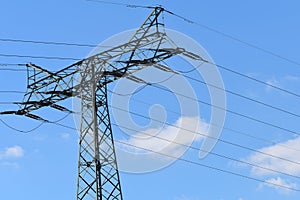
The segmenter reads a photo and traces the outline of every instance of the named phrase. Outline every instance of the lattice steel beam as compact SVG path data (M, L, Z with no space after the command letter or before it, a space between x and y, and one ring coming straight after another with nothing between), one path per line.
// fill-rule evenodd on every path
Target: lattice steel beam
M179 54L186 53L184 49L172 46L172 41L169 40L164 30L163 15L163 8L156 7L128 42L104 51L75 63L63 69L56 72L51 72L36 65L32 64L27 64L28 72L28 81L27 86L28 90L24 97L23 102L19 104L19 110L1 112L0 114L10 114L23 115L38 120L46 122L48 121L31 113L43 107L51 107L58 110L66 112L72 112L56 103L72 97L76 97L81 99L81 113L80 132L77 191L77 200L122 200L122 194L113 137L109 114L107 98L107 84L122 78L126 78L143 84L143 80L133 75L133 73L146 67L153 66L165 71L173 71L159 62ZM166 43L171 43L170 48L162 48L161 46ZM78 75L80 75L80 81L76 80Z

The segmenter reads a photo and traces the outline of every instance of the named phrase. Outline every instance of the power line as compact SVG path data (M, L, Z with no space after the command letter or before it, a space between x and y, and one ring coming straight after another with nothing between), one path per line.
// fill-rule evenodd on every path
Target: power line
M220 125L210 123L210 126L221 128L230 132L245 136L250 138L255 139L260 141L265 142L272 145L277 145L283 147L283 148L292 150L300 152L300 149L293 148L289 146L288 146L278 143L260 137L254 136L250 134L240 131L224 126L221 127ZM131 100L137 102L141 103L145 105L152 106L150 105L153 105L148 102L143 101L134 97L131 97ZM181 113L176 112L176 111L165 108L166 110L167 111L177 115L179 118L181 115ZM124 96L123 94L120 94L110 90L107 90L110 92L117 95ZM128 95L130 94L126 94L126 96ZM142 90L137 90L140 91Z
M220 106L213 105L210 103L204 102L206 101L200 101L202 100L192 98L185 95L174 92L173 93L184 97L192 100L196 101L205 105L211 106L225 111L232 114L248 119L265 125L282 130L288 132L298 135L300 135L298 132L285 128L281 126L276 125L272 123L257 119L253 117L231 110L219 107ZM164 88L157 86L154 84L149 84L147 85L152 86L154 87L165 91L170 92L170 91Z
M148 85L168 92L173 94L177 94L178 95L194 101L196 101L202 104L209 106L214 107L218 109L223 110L234 115L248 119L252 121L266 125L280 130L298 135L300 135L300 133L296 131L288 129L278 125L268 122L261 120L255 118L238 112L221 107L201 100L190 97L186 95L174 92L162 87L157 86L154 84L152 84Z
M270 86L272 86L271 84Z
M184 77L202 84L210 86L219 90L220 90L224 91L228 93L253 102L272 109L279 111L283 113L287 114L300 118L300 115L290 111L272 105L243 95L233 91L226 89L220 87L213 84L207 83L198 79L192 77L187 75L185 75L185 73L189 73L197 68L193 68L193 69L186 71L181 71L177 70L173 71L169 71L174 74L172 75L166 79L159 82L151 83L147 83L136 91L126 94L114 93L117 94L120 96L128 96L133 95L139 92L144 89L147 85L150 85L162 83L167 81L176 75L180 75L176 72L184 73L183 74L179 74L182 75ZM203 63L200 65L201 66Z
M233 175L264 183L272 185L299 192L300 190L290 187L266 181L248 176L227 170L222 169L215 167L192 161L182 158L178 158L174 156L170 155L164 154L160 152L153 151L153 150L140 147L127 143L120 141L116 141L116 143L117 143L129 146L158 154L172 158L192 164L200 166L214 170ZM246 164L266 170L271 171L289 176L296 178L300 178L300 177L290 174L283 172L282 172L268 168L251 163L250 163L243 161L219 154L212 152L207 152L213 155L217 156L234 161L239 162ZM0 121L9 127L19 132L26 133L31 132L35 130L44 124L46 122L43 122L38 126L31 130L27 132L13 128L8 125L1 119L0 120ZM72 127L61 124L60 125L57 121L55 122L51 122L51 123L68 128L73 130L77 130L78 129ZM185 145L180 143L161 138L160 137L151 135L151 136L171 142L175 143L179 145ZM194 149L195 150L199 150L201 149L191 146L190 148ZM119 125L113 124L113 125L117 126L121 126Z
M178 93L173 91L169 91L168 89L158 86L155 85L157 84L148 83L147 85L172 93L186 98L200 103L205 105L214 107L218 109L223 110L234 115L236 115L247 119L252 121L266 125L270 127L276 128L284 131L298 135L300 135L297 131L291 130L275 124L261 120L255 118L238 112L221 107L204 101L187 96L183 94ZM140 92L142 90L137 90L139 91L136 91L133 93L123 95L126 96L133 94L136 92Z
M28 70L26 69L21 69L7 68L0 68L0 71L7 71L20 72L24 72Z
M240 160L227 156L220 154L212 152L207 152L210 154L226 159L233 161L242 163L265 170L270 171L281 174L299 179L300 177L295 175L276 170L258 165L256 164ZM257 181L262 182L280 187L281 187L281 185L272 183L274 182L270 182L258 179L244 175L236 173L231 171L225 170L210 166L204 164L198 163L200 166L215 170L220 171L224 173L227 173L245 178ZM175 158L182 161L187 160L182 158L177 158L177 157L165 154L163 154L160 152L156 152L150 149L148 149L140 147L127 143L120 141L116 141L116 143L118 143L130 146L135 148L153 152L153 153L157 153L165 156ZM190 146L163 138L149 134L150 137L151 136L168 142L172 142L176 144L188 147L192 149L202 151L206 151L201 149L193 146ZM112 123L113 126L123 127L124 128L132 130L137 131L137 130L122 126ZM294 190L295 189L295 191L300 191L300 190L290 187L286 186L283 186L283 188L288 189ZM75 130L78 130L76 129L71 127L65 126L68 128ZM197 163L192 161L190 162L189 160L189 163L195 164ZM147 133L143 132L141 133L143 133L148 135ZM58 124L56 125L60 125L62 124Z
M228 34L216 29L201 23L195 21L183 16L171 11L166 9L162 7L163 10L171 15L172 15L190 24L192 24L210 31L227 38L240 43L244 45L252 48L275 57L283 60L292 64L294 64L300 66L300 62L290 59L266 49L254 44L247 42L236 37L232 35ZM111 2L99 0L85 0L87 1L99 3L115 5L128 7L131 8L147 8L151 9L156 7L153 6L136 5L123 3L115 2Z
M300 177L292 174L287 173L269 168L265 167L252 163L240 160L227 156L213 152L206 151L196 147L192 146L188 146L188 145L177 142L163 138L153 135L147 134L146 132L142 132L142 133L156 138L162 140L169 142L175 143L175 144L183 146L188 147L194 150L197 150L209 153L209 154L213 155L226 159L237 162L245 164L262 169L285 175L299 179ZM70 115L72 113L69 113L60 119L52 122L48 121L49 122L42 122L41 124L34 128L30 130L26 131L17 129L11 126L6 123L1 119L0 120L3 124L12 129L19 132L26 133L32 132L40 127L45 123L49 123L64 127L73 130L78 131L77 129L57 122L61 121ZM121 127L132 130L137 131L128 127L123 126L112 123L112 125ZM123 143L119 141L118 141L116 142ZM151 150L149 149L149 151L153 151ZM138 148L140 147L135 147ZM143 149L146 150L148 149Z
M159 137L156 135L152 135L148 133L127 127L113 123L111 124L117 127L121 127L126 129L129 130L144 134L145 135L150 136L157 139L175 144L181 146L189 148L195 150L203 152L219 157L232 161L237 162L251 166L259 168L265 170L289 176L295 178L300 179L300 177L292 174L287 173L269 168L261 166L256 164L241 160L237 159L221 154L216 153L211 151L204 150L193 146L192 145L188 145L178 142L171 140L165 138Z
M215 29L213 29L207 26L188 19L173 12L163 9L168 13L186 21L193 24L199 25L219 34L220 34L229 38L240 42L249 46L270 54L274 56L278 57L286 61L290 62L294 64L300 65L300 63L296 62L274 53L252 44L245 42L230 35L224 33ZM206 62L216 66L222 69L254 81L268 86L294 96L300 97L300 95L290 91L277 86L273 85L252 77L236 71L232 70L227 67L206 61L204 62ZM78 46L95 47L98 45L88 44L58 42L38 41L32 40L12 39L4 38L0 38L0 41L13 42L24 42L31 43L46 44L61 45ZM25 55L11 54L0 54L0 56L5 57L13 57L30 58L39 59L72 60L77 61L82 59L72 58L60 57L38 56ZM132 7L153 8L155 7L147 6L133 5L129 4L114 2L103 1L97 0L85 0L88 1L102 3ZM102 46L105 47L111 47L109 46ZM18 71L20 70L15 70Z
M68 60L77 61L81 60L81 59L66 57L45 56L36 56L28 55L12 54L0 54L1 57L8 57L23 58L41 59L54 60Z
M24 130L18 129L10 125L4 121L5 120L0 119L1 122L7 127L15 131L22 133L29 133L34 131L41 127L44 123L45 122L42 122L37 126L33 128L28 130Z
M213 87L217 89L222 90L233 95L240 97L259 104L270 108L287 114L292 115L296 117L300 117L300 115L284 109L271 105L255 99L242 95L236 92L234 92L230 90L221 88L212 84L207 83L198 79L183 74L181 75L191 80ZM256 81L257 82L262 83L279 90L293 95L299 97L300 97L300 95L281 88L267 83L259 80L237 72L235 72L239 74L237 75L242 75L246 77L247 78L251 78L251 79ZM0 68L0 70L15 71L28 71L25 69L18 69L4 68ZM133 94L131 93L129 94L123 94L123 96L127 96ZM171 76L166 80L162 81L162 82L166 81L171 78L173 77ZM230 70L232 72L234 71L227 68L226 69L226 70ZM51 59L55 59L56 58L51 57ZM136 93L140 91L140 89L139 89L139 91L134 92ZM69 59L67 58L62 58L65 59ZM221 68L225 69L224 67ZM187 72L182 72L185 73ZM178 74L173 74L176 75Z
M229 159L233 161L240 162L246 164L263 169L286 175L296 177L294 178L299 178L299 177L294 175L283 172L279 172L281 171L271 169L261 166L251 163L243 161L238 160L233 158L212 152L209 153L223 158ZM35 130L44 124L46 122L43 122L38 126L33 129L26 131L19 130L12 127L7 124L2 120L0 118L0 121L10 128L17 131L24 133L26 133L31 132ZM69 114L62 118L62 119L52 122L49 122L67 128L74 130L78 130L77 129L72 127L57 123L67 117L70 113ZM200 150L199 148L193 147L189 147L195 150ZM171 141L164 139L164 140L175 143L177 142ZM222 170L222 172L228 173L226 171ZM163 139L157 136L154 137L158 138ZM237 173L233 172L235 176ZM241 175L245 178L245 175ZM132 114L135 114L131 112L129 112ZM275 157L279 159L281 158L277 157ZM116 126L120 126L120 127L122 126L118 125ZM179 158L179 160L181 159L183 158ZM208 168L212 169L211 167ZM181 144L182 145L184 145L185 144ZM178 144L179 144L181 143L177 143ZM252 179L251 176L250 178ZM115 123L114 125L116 125ZM118 140L117 142L119 142ZM150 151L152 151L151 149ZM273 155L272 157L274 157Z
M245 148L249 150L253 150L253 149L239 145L238 146L240 147ZM129 113L134 114L139 116L146 117L132 112ZM236 146L238 145L236 144L230 143L229 144ZM71 127L67 127L65 126L63 127L69 128ZM212 139L216 139L218 138L214 138ZM52 123L54 122L49 122ZM25 131L20 131L23 132ZM228 142L226 141L227 144ZM120 109L119 107L118 109ZM147 116L146 118L148 118ZM153 118L152 120L154 120ZM169 125L171 125L170 123ZM28 132L30 132L29 130ZM254 151L256 151L255 149Z
M223 32L200 23L187 18L170 11L165 9L165 13L166 12L170 14L191 24L193 24L206 29L210 31L218 34L224 37L228 38L232 40L240 43L247 46L265 53L277 58L281 59L292 64L294 64L300 66L300 63L296 61L285 57L271 51L266 49L250 43L242 40L229 34Z
M282 88L268 83L258 79L252 77L247 75L234 70L228 68L222 65L216 64L209 62L207 62L218 67L222 69L232 73L243 77L249 79L258 83L263 84L274 89L278 90L291 95L298 97L300 97L300 94L298 94L288 90Z
M300 63L275 53L271 51L250 43L242 40L238 38L208 26L192 20L177 14L171 11L164 9L164 11L170 14L191 24L197 25L210 31L218 34L230 39L238 42L255 49L273 56L281 59L290 63L300 66ZM90 44L74 43L59 42L47 41L25 40L21 39L1 38L0 37L0 41L5 42L13 42L32 43L37 44L58 45L74 46L85 47L110 47L112 46ZM130 4L120 3L116 2L112 2L97 0L85 0L91 2L95 2L107 4L125 6L131 8L147 8L151 9L155 7L153 6L146 6Z
M5 91L0 91L0 93L17 93L24 94L27 92L21 91L7 90ZM6 102L10 104L15 103L13 102ZM5 103L3 102L2 102L0 103Z
M283 147L287 149L295 150L296 151L300 151L299 149L292 148L281 144L276 143L272 141L266 139L251 135L247 133L243 132L227 127L222 127L222 128L231 132L239 134L245 136L261 141L265 142L272 145L278 145ZM108 91L114 94L121 96L126 96L131 95L129 96L136 94L149 85L144 85L144 86L132 93L127 94L123 94L117 93L108 89ZM130 98L134 101L142 103L147 105L151 105L150 104L146 102L135 98ZM0 91L0 93L11 93L24 93L26 92L18 91ZM174 111L169 109L166 110L169 112L171 112L180 116L180 113ZM16 104L13 102L0 102L0 104ZM221 127L216 124L210 124L212 126L219 127ZM64 125L63 127L64 127L75 130L73 128L67 127ZM58 124L58 125L62 126L63 125Z
M275 128L288 132L298 135L300 135L300 133L297 132L283 127L281 126L276 125L272 123L257 119L253 117L231 110L220 107L204 101L198 100L200 99L195 99L191 97L181 94L175 92L171 92L173 93L184 97L188 99L196 101L205 105L211 106L221 110L223 110L229 113L245 118L262 124ZM170 91L164 88L157 86L154 84L149 83L148 85L165 91L170 92ZM296 116L298 116L297 115L288 111L272 106L269 105L269 107L273 107L275 109L288 113L292 114ZM246 98L249 100L251 99L252 101L260 102L247 97L240 95L238 96ZM235 92L231 92L232 94ZM237 93L234 94L238 95ZM172 77L171 75L170 78ZM264 104L267 105L269 104ZM261 101L260 103L262 103Z
M243 132L227 127L221 127L225 130L227 130L231 132L245 136L261 141L265 142L272 145L278 145L284 148L296 151L300 151L299 149L293 148L280 144L274 142L266 139L251 135L247 133ZM144 85L143 87L136 91L132 93L127 94L123 94L117 93L108 89L108 91L114 94L121 96L126 96L135 94L139 92L147 86L149 85ZM134 98L130 98L134 101L142 103L147 105L151 105L150 103ZM76 130L77 132L77 129L72 128L72 127L60 124L55 124L69 129ZM166 109L167 111L175 114L178 116L182 115L181 114L172 110L168 109ZM3 92L13 92L24 93L26 92L18 91L0 91L0 93ZM15 102L0 102L0 104L15 104ZM216 124L210 124L211 126L218 127L220 126ZM50 123L54 123L52 122L47 122ZM46 121L45 123L47 123Z
M293 163L294 164L300 164L299 162L294 161L284 158L271 154L248 147L238 144L225 140L218 138L217 138L203 134L186 129L169 123L160 121L161 120L154 119L150 117L137 113L130 111L128 111L122 108L117 107L110 105L110 107L125 112L127 112L136 116L137 116L155 121L166 124L173 127L182 129L189 132L203 136L208 138L217 140L223 143L228 144L233 146L251 151L268 156L278 159ZM77 130L73 128L67 127L68 128L75 130ZM294 149L292 149L298 151L300 150Z
M300 94L298 94L289 90L270 84L266 82L239 72L231 69L222 65L217 64L204 60L203 61L218 67L219 68L225 70L229 72L248 79L267 86L280 91L297 97L300 98ZM40 56L25 55L15 54L0 54L1 57L8 57L27 58L38 59L57 60L69 60L78 61L83 60L78 58L62 57ZM2 68L4 69L0 69L0 70L17 71L26 71L21 69L16 69ZM281 109L281 111L292 114L291 112ZM247 98L249 100L252 98L248 98L241 95L238 95L243 98ZM228 90L226 90L230 93L234 94L235 93ZM262 102L258 103L260 102L256 100L256 103L263 104ZM276 106L273 106L273 108L278 110L280 110L274 107ZM24 66L24 64L20 64L23 66Z
M183 74L187 74L192 72L198 69L205 63L207 63L203 61L203 62L196 67L193 67L192 69L184 71L185 70L176 70L176 72ZM168 65L164 60L163 63L165 63L168 67Z
M250 98L229 90L225 90L214 85L210 84L204 82L188 76L186 75L182 75L185 77L198 82L204 84L214 87L218 89L224 90L224 91L229 93L240 97L251 101L268 107L285 113L298 117L300 117L299 115L291 112L284 109L279 108L254 99ZM275 125L271 123L260 120L231 110L225 109L228 112L251 120L254 121L265 124L266 125L281 129L282 130L296 134L300 134L298 133L282 127L280 126ZM219 108L224 110L224 108L221 108L203 101L198 100L194 99L195 100L201 103L211 106ZM154 87L170 92L164 88L163 88L155 86ZM185 96L186 98L193 99L181 94L177 94L183 96ZM22 69L9 69L12 70L16 70L18 71ZM143 89L142 87L140 90L133 92L136 93ZM171 76L167 79L163 81L165 81L173 77ZM134 93L130 93L125 95L131 95ZM12 93L15 91L6 91ZM22 93L24 92L20 92L16 91L16 93ZM1 93L6 92L4 91L0 91ZM152 85L153 87L153 84L149 84L147 85ZM176 75L175 72L174 75ZM279 88L279 89L283 90L280 88Z
M40 124L33 128L28 130L24 130L18 129L10 125L2 119L0 119L0 123L1 122L7 127L15 131L22 133L28 133L32 132L36 130L46 123L54 124L65 127L66 128L71 128L68 126L66 126L62 124L57 123L67 118L71 113L71 112L67 114L61 118L57 120L53 121L42 121Z
M108 1L96 0L85 0L85 1L98 3L107 4L121 6L123 6L131 8L141 8L152 9L156 7L154 6L146 6L142 5L130 4L115 2Z
M114 46L102 45L90 44L76 43L58 42L50 41L46 41L28 40L18 39L4 38L0 38L1 43L2 42L6 42L23 43L41 44L49 45L53 45L70 46L87 47L95 48L96 47L112 47Z
M252 77L247 75L231 69L222 65L217 64L204 60L203 61L205 62L216 66L221 69L225 70L232 73L243 77L264 85L289 94L300 98L300 94L287 90L277 86L273 85L261 80ZM42 56L23 55L17 54L0 54L1 57L8 57L27 58L38 59L59 60L71 60L76 61L83 60L78 58L62 57ZM69 43L49 42L35 41L30 41L28 40L28 42L40 43L49 44L71 45L84 46L96 46L94 45L83 44ZM5 68L1 69L0 70L15 71L26 71L24 70ZM26 64L0 64L0 66L16 65L23 66ZM17 39L13 41L27 41L27 40L19 40ZM2 39L5 40L14 40L12 39ZM184 73L189 73L187 72L181 72ZM193 68L192 71L194 70Z
M27 71L26 69L12 68L4 68L2 67L17 66L26 66L26 64L20 63L0 63L0 68L1 66L0 70L3 71L21 71L19 72Z
M161 123L163 123L169 126L181 129L188 132L202 136L208 138L216 140L226 144L251 151L268 156L285 161L295 164L300 165L300 162L295 161L285 158L281 157L271 154L261 151L235 143L219 138L218 138L204 134L187 129L170 123L161 121L138 113L126 110L122 108L117 107L110 105L110 107L124 112L127 112L133 115L143 118L155 121Z
M153 151L153 150L140 147L127 143L120 141L116 141L116 143L118 143L147 151L148 151L172 158L192 164L200 166L214 170L233 175L264 183L272 185L299 192L300 190L290 187L266 181L248 176L227 170L222 169L215 167L192 161L182 158L178 158L174 156L170 155L164 154L160 152ZM227 159L238 162L246 164L266 170L282 174L296 178L300 178L300 177L290 174L276 170L268 168L251 163L244 161L243 161L226 156L212 152L207 152L213 155ZM43 122L38 126L31 130L24 132L26 131L19 130L9 126L1 119L0 120L0 121L9 127L19 132L26 133L31 132L37 129L45 123ZM51 122L51 123L67 128L74 130L78 130L77 129L72 127L57 123L58 122ZM179 145L185 145L180 143L179 143L161 138L160 137L151 135L151 136L171 142L175 143ZM191 148L195 150L199 150L201 149L192 146L189 148ZM120 125L113 124L113 125L120 126Z
M10 63L0 63L0 66L26 66L26 64L22 64Z
M117 141L115 142L127 145L140 149L148 151L170 157L193 164L194 164L211 169L223 172L224 173L230 174L257 181L266 183L267 184L275 185L279 187L281 187L281 185L273 184L275 183L265 181L251 177L234 172L222 169L199 163L182 158L178 158L174 156L165 154L148 149L140 147L127 143L121 141ZM248 162L229 157L224 155L212 152L207 152L207 153L233 161L238 162L245 164L262 169L266 170L285 175L299 179L300 177L295 175L272 169L258 165ZM58 123L60 121L61 121L71 114L72 113L68 113L67 115L60 119L52 122L43 122L36 127L30 130L26 131L17 129L11 126L6 123L1 119L0 120L3 124L12 129L19 132L24 133L28 133L33 131L37 129L43 125L45 123L49 123L57 125L74 130L78 130L77 129L69 126ZM149 136L150 136L169 142L188 147L192 149L202 151L206 151L199 148L193 147L195 146L190 146L180 143L163 138L149 134ZM300 191L294 188L283 186L283 188L298 191ZM112 123L112 125L122 127L127 129L131 129L130 128L122 126ZM148 133L142 132L146 135ZM279 160L279 157L275 157L278 158ZM133 114L135 113L130 113Z
M286 149L287 149L300 152L300 149L294 148L286 145L280 144L282 143L277 143L273 141L263 138L251 135L251 134L236 130L229 127L224 126L223 128L224 130L228 130L230 132L245 136L253 139L261 141L267 143L271 145L274 145L282 147ZM217 126L218 125L212 124L213 126Z
M11 102L0 102L0 104L7 105L14 104Z
M280 91L291 95L300 98L300 94L298 94L289 90L276 86L266 82L250 76L239 72L231 69L230 68L223 65L218 64L211 62L207 60L201 60L204 62L212 65L236 75L240 76L253 81L267 86ZM183 71L177 70L176 71L184 74L188 73L198 68L194 68L192 69L187 71ZM194 78L184 75L182 75L189 79L194 80L201 83L201 81L197 80ZM222 89L222 90L227 91L230 93L234 94L234 92ZM217 88L217 86L211 85L210 86ZM239 95L240 97L244 98L246 98L241 96L243 95ZM249 101L252 98L248 98ZM205 83L205 84L209 85L206 83Z
M300 115L293 112L289 111L288 110L277 107L270 104L265 103L261 101L248 97L233 91L226 89L220 87L213 84L207 83L198 79L192 77L187 75L184 75L187 73L189 73L195 69L197 68L193 68L192 70L185 71L187 72L182 71L174 70L181 73L183 73L183 74L179 74L182 75L184 77L202 84L210 86L219 90L225 91L225 92L239 97L253 102L264 106L281 112L300 118ZM174 73L177 75L180 75L175 73L176 72L172 72L170 73ZM270 84L269 84L268 86L274 86ZM285 89L280 88L281 91ZM277 87L276 89L278 89ZM296 95L298 95L297 93Z
M73 127L63 124L55 122L56 123L50 123L52 124L66 128L74 131L79 131L79 130Z
M87 162L83 165L83 168L85 168L86 166L90 166L90 162ZM93 159L93 163L95 161L97 170L99 168L97 167L98 165L97 165L98 163L96 163L97 160L96 156L95 159ZM95 106L97 106L97 104L95 104L93 105L95 109ZM94 122L96 122L96 119L94 119L92 123ZM226 172L224 170L221 170L219 169L220 171ZM113 179L111 177L109 177L110 178L110 180L108 180L109 181ZM231 172L232 174L236 174L236 173ZM83 171L84 173L83 174L86 174L85 171ZM99 101L100 103L99 104L101 104L102 102ZM95 123L95 126L97 126L97 124ZM227 171L227 173L229 173L229 171ZM98 142L95 143L98 144ZM94 149L97 149L97 148L94 148ZM100 167L102 164L100 164ZM243 176L243 175L240 175L240 176ZM86 160L83 159L84 161ZM108 114L106 116L108 116ZM100 128L101 126L99 126ZM108 128L110 128L109 126ZM97 147L97 145L95 145ZM81 163L80 161L79 163ZM80 175L79 177L81 177ZM251 178L250 176L249 178ZM97 179L95 179L97 181ZM286 188L287 186L285 186ZM103 116L104 116L104 113ZM287 187L290 188L290 187ZM85 164L87 164L85 165ZM96 171L98 171L96 170ZM274 183L273 184L274 185ZM87 101L88 101L88 100ZM107 106L107 105L106 105ZM87 106L88 107L88 106ZM109 120L109 119L108 119ZM95 140L96 141L96 140ZM111 140L112 141L112 140ZM113 146L112 147L113 147ZM114 152L114 151L113 152ZM80 153L81 153L81 152ZM214 167L213 167L214 168ZM253 179L253 178L252 178ZM119 185L120 185L120 184ZM280 184L279 184L280 185ZM80 187L79 187L80 188ZM84 188L83 188L84 189Z
M116 141L116 143L117 143L133 147L137 149L140 149L145 151L149 151L153 153L162 155L163 156L175 159L191 164L211 169L217 171L233 175L248 179L263 183L286 189L298 192L300 192L300 190L296 188L291 187L284 185L278 184L273 182L267 181L252 177L241 174L227 170L218 168L213 166L208 165L197 162L182 158L178 158L169 154L166 154L149 149L141 147L128 143L120 141Z
M151 84L155 84L153 83L145 83L145 84L133 92L132 92L125 94L117 93L113 91L109 90L111 89L106 89L110 92L116 94L119 96L130 96L134 95L138 93L144 89L148 86L153 85ZM177 74L175 73L174 73L167 78L163 80L156 82L155 83L156 84L160 84L165 82L169 80Z

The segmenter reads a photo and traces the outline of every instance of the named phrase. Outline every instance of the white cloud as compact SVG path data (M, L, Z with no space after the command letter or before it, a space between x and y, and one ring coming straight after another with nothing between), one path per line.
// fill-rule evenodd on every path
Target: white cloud
M252 154L245 159L243 159L247 162L255 164L264 168L275 170L276 172L260 168L255 166L251 167L251 174L255 176L261 177L265 177L266 183L261 184L260 187L267 186L275 189L279 192L283 194L289 194L292 190L283 187L287 187L297 189L298 185L297 184L284 179L277 176L281 173L277 172L282 172L296 176L300 176L300 159L299 155L300 139L300 135L299 137L280 143L267 147L262 148L257 150L266 154L262 154L257 152ZM281 158L276 158L268 155L273 155Z
M254 153L244 160L248 161L246 162L254 163L260 166L291 174L296 175L300 175L300 166L297 162L300 163L299 151L296 150L300 148L300 137L296 137L298 138L293 139L268 147L257 150L266 154L270 154L275 155L282 158L296 162L296 163L294 163L266 155L259 153ZM274 175L279 173L270 171L255 167L252 167L251 170L252 174L257 176Z
M17 162L8 161L8 159L19 158L24 156L24 149L23 151L22 147L16 145L16 146L9 147L2 151L0 151L0 166L12 168L18 168L19 166Z
M300 81L300 77L292 75L285 75L287 76L279 77L280 78L273 77L265 82L268 84L270 84L265 87L266 91L270 91L272 88L272 86L283 88L284 87L283 85L289 82L294 82L292 83Z
M282 87L279 81L274 77L273 78L266 81L266 83L269 85L266 86L266 90L269 91L273 88L270 86L281 87Z
M299 81L300 81L300 77L291 75L286 75L284 78L285 80L294 82Z
M279 192L283 194L287 194L291 193L292 190L288 189L289 188L297 188L297 184L292 182L287 181L279 177L275 178L271 178L266 180L265 183L260 184L260 189L264 187L265 186L270 187L275 189Z
M22 147L16 145L16 146L6 148L4 151L0 152L0 159L2 159L7 158L5 159L12 158L19 158L23 156L24 154L24 149L23 151Z
M183 150L188 147L182 145L190 145L194 141L198 141L203 138L207 135L209 125L205 122L197 117L180 117L174 124L170 125L166 125L162 128L151 128L138 133L127 140L121 142L129 143L134 146L146 149L157 152L163 151L165 155L166 154L174 156L178 156L181 155ZM136 148L135 151L143 152L143 150ZM195 132L199 133L201 134L195 134Z
M4 162L0 162L0 166L12 168L16 168L14 169L19 168L19 164L15 162L11 162L3 161Z
M68 133L62 133L61 136L62 139L69 139L70 138L70 134Z

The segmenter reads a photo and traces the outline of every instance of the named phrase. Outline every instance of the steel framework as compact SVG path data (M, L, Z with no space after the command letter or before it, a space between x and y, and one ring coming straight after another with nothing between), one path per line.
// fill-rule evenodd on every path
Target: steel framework
M23 115L41 121L48 122L48 120L44 119L33 113L35 110L49 106L55 109L66 112L73 112L57 103L74 96L81 99L79 152L78 171L77 200L123 200L112 131L109 114L107 98L107 84L108 84L120 78L127 78L135 82L144 83L142 79L134 76L133 73L148 66L153 66L166 71L172 70L159 62L181 53L188 55L183 49L176 47L172 44L174 48L161 48L164 43L172 43L167 37L164 29L163 14L164 9L160 7L155 7L148 17L128 42L104 51L84 59L56 72L51 72L34 64L27 64L28 78L28 90L19 106L18 111L9 111L1 112L0 114L10 114ZM79 74L80 80L76 82Z

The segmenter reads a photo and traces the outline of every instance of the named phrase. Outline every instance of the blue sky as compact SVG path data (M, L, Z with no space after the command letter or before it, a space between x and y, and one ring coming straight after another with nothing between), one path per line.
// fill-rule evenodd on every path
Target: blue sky
M125 3L147 5L162 5L168 10L221 32L217 33L201 26L191 24L173 16L165 14L166 27L186 34L203 46L216 63L272 85L300 94L300 90L298 86L300 82L299 65L287 60L299 62L300 40L298 1L280 2L255 0L250 2L232 1L221 2L217 1L202 2L194 0L186 2L160 1L121 1ZM52 124L45 124L30 133L19 133L0 123L0 191L2 199L30 199L35 200L46 199L74 199L76 192L78 148L78 135L75 131ZM129 29L137 28L147 16L150 10L144 9L135 9L80 0L54 1L28 1L12 0L0 3L1 27L0 38L91 44L98 44L113 35ZM124 199L218 200L285 199L299 199L300 193L277 187L181 161L176 161L172 165L154 172L139 174L121 172L121 181ZM262 154L220 142L219 141L212 152L296 176L300 176L300 170L298 153L300 141L299 135L227 113L225 127L222 132L221 139L262 152ZM220 69L221 74L226 89L234 92L296 114L300 114L299 97L288 94ZM198 157L199 152L190 148L182 158L264 181L300 189L300 182L299 178L268 171L211 155L201 160ZM231 94L227 94L227 109L294 131L299 132L299 117L266 107ZM91 52L92 48L83 47L0 42L0 54L10 54L83 58ZM172 95L148 86L133 97L151 104L160 104L168 110L178 111L178 104ZM26 72L0 71L0 91L14 90L26 91ZM53 71L69 65L74 61L51 60L24 58L0 57L0 63L26 63L31 62ZM8 124L20 130L30 130L41 123L18 116L0 116ZM199 83L191 82L198 99L210 102L207 88ZM131 111L148 115L149 106L132 100L130 104ZM10 93L0 93L0 102L22 101L22 94ZM61 113L44 109L37 114L51 120L58 120L66 115ZM199 118L208 123L210 118L210 107L199 103L200 111ZM173 124L180 118L173 113L167 112L166 122ZM228 34L240 40L257 46L261 49L251 47L229 38L219 33ZM59 122L72 127L76 126L71 115ZM132 115L138 124L145 126L149 121ZM15 105L0 104L0 111L14 109ZM115 138L122 140L122 131L114 126ZM265 154L269 154L295 161L293 163L273 158ZM204 139L200 138L192 145L199 148ZM173 66L177 69L188 70L192 66ZM186 74L204 80L197 73ZM264 51L270 51L282 57L282 59ZM71 100L63 103L71 107ZM239 131L244 134L233 132L228 129ZM17 66L0 66L4 68Z

